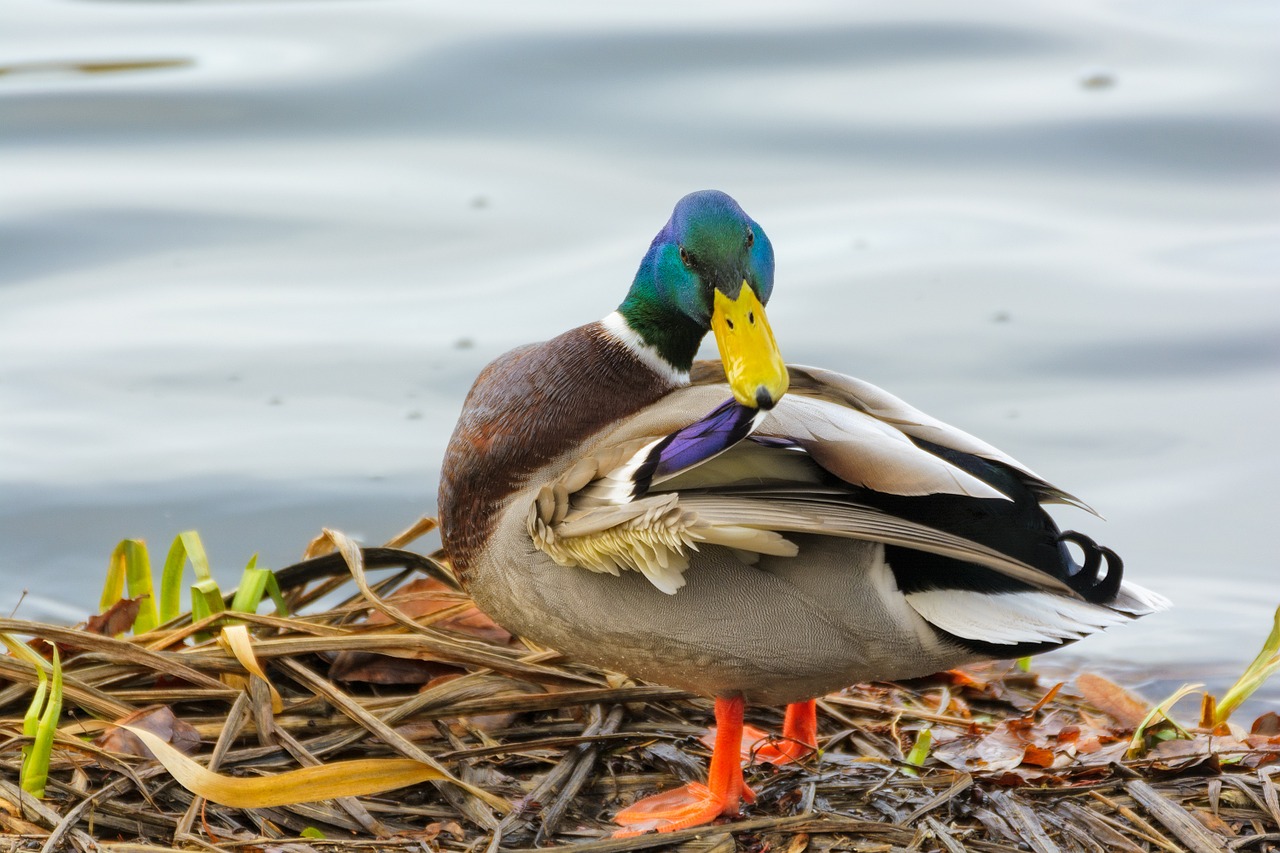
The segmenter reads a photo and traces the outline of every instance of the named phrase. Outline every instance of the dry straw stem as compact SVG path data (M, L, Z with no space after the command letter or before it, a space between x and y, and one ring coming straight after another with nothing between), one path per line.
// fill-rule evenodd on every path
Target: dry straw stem
M453 585L444 554L425 556L386 548L361 550L340 534L327 533L315 557L276 573L287 601L313 601L318 589L348 601L292 617L236 614L242 635L227 648L192 638L228 625L221 615L193 625L187 613L139 637L117 639L14 619L0 620L0 631L57 644L63 653L64 704L43 802L18 792L22 718L39 679L32 664L0 657L0 739L0 843L114 851L263 849L284 851L573 849L585 853L643 850L783 850L1042 851L1273 850L1280 835L1280 799L1271 771L1280 755L1280 738L1265 727L1245 740L1192 731L1192 740L1147 738L1133 757L1125 757L1134 727L1065 689L1029 715L1049 690L1034 677L1003 664L904 684L860 686L820 702L821 756L787 768L751 765L746 776L759 798L745 819L668 835L613 840L609 816L638 797L706 774L706 753L695 738L712 720L710 702L564 661L534 646L455 632L447 626L465 607L452 591L430 615L417 619L371 570L405 578L405 566ZM112 756L84 740L101 734L108 722L157 703L165 704L204 741L190 756L142 738L177 771L175 775L144 757ZM367 669L376 676L390 660L425 667L424 683L334 682L326 672L342 653L371 655ZM328 775L373 766L377 776L361 789ZM932 743L912 756L918 778L907 775L902 759L927 727ZM752 723L778 732L779 712L755 708ZM257 797L239 801L235 786L247 783ZM238 690L223 682L228 674L243 679ZM405 783L388 795L371 791Z
M380 793L428 780L444 778L445 772L425 763L411 759L353 759L258 777L236 778L217 774L188 758L157 735L136 726L121 726L143 741L174 778L190 792L223 805L241 808L261 808Z

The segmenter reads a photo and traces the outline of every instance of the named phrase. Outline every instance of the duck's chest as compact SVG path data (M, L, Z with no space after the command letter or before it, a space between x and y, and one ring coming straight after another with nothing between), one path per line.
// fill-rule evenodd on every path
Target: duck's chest
M598 324L588 324L549 341L513 350L486 366L472 387L446 451L439 490L439 511L445 545L465 584L475 559L492 544L500 509L549 461L572 456L573 448L663 396L674 387L669 379L654 372Z

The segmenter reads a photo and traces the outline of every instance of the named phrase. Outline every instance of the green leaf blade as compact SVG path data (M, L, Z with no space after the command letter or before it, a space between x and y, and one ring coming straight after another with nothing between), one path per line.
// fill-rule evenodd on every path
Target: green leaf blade
M63 700L63 681L59 654L55 645L52 664L52 674L46 703L41 695L44 684L37 691L37 696L45 707L40 714L33 741L24 751L24 758L20 774L20 787L37 798L43 798L47 782L54 738L60 719ZM43 680L43 667L40 671ZM27 727L24 719L24 732Z

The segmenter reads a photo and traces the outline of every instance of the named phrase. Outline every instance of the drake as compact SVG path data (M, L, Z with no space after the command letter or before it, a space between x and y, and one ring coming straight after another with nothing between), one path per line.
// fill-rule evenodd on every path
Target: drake
M642 800L616 817L630 831L682 829L734 814L753 796L744 782L740 758L744 703L789 704L777 761L798 758L817 746L814 698L861 681L917 677L978 660L1040 653L1167 606L1165 599L1124 580L1121 558L1080 533L1060 531L1041 504L1085 505L1001 451L912 407L869 383L826 370L784 364L764 313L773 289L774 253L764 230L727 194L705 190L684 197L649 247L623 303L608 317L502 355L481 372L468 396L444 459L438 505L444 540L460 578L478 605L503 626L578 660L714 698L717 728L708 781ZM693 361L708 330L716 335L720 362Z

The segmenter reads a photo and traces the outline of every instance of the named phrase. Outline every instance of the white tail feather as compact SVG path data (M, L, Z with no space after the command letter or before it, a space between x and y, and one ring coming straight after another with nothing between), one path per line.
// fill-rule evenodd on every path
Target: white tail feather
M964 639L1000 645L1013 645L1023 643L1058 643L1082 638L1104 628L1129 621L1132 617L1111 608L1042 591L992 592L956 589L934 589L906 594L907 602L922 617L942 630Z

